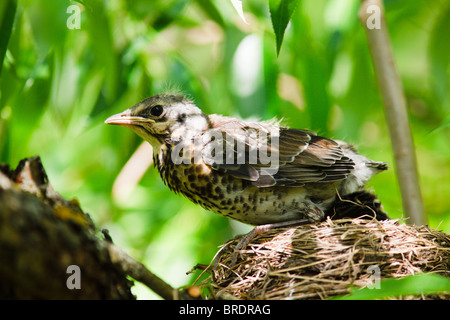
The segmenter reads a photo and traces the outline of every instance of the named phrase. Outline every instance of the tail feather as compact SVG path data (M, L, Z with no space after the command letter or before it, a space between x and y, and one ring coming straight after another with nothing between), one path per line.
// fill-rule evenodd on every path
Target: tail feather
M376 169L380 171L388 170L388 164L383 162L373 161L366 163L366 166Z

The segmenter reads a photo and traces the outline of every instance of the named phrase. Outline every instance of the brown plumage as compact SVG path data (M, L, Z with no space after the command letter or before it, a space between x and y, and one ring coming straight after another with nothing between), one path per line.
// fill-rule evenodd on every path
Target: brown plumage
M353 147L345 143L318 136L311 131L287 128L273 122L252 122L219 115L206 115L190 100L178 94L163 94L148 98L129 109L107 119L105 123L128 126L153 146L155 164L162 178L172 191L182 194L210 211L253 225L303 220L313 222L322 220L331 208L338 194L343 197L362 190L366 182L375 174L387 168L386 164L370 160L356 153Z

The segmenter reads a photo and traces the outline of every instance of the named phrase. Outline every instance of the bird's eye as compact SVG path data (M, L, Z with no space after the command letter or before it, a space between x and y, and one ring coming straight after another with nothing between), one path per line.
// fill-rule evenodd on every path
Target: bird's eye
M150 113L152 116L157 117L161 116L161 115L163 112L163 107L160 105L156 105L151 108Z

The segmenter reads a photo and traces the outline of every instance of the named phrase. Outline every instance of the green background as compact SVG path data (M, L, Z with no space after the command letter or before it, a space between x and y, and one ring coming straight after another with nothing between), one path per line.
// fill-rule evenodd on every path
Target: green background
M378 195L391 218L403 218L401 202L382 103L372 66L364 31L357 18L360 0L301 0L288 27L278 56L267 1L249 0L243 2L247 25L243 22L229 1L209 0L111 0L105 1L19 0L0 78L0 161L15 167L21 158L40 155L54 189L66 198L76 197L98 227L109 229L113 240L174 287L192 283L199 273L188 276L184 273L197 263L209 264L218 246L235 235L246 232L249 227L208 212L169 191L153 167L146 171L148 162L134 154L143 141L130 130L103 124L106 118L153 94L175 87L190 95L204 112L259 119L284 118L285 125L313 130L323 135L355 144L360 152L372 159L390 163L390 170L373 178L368 186ZM443 0L385 0L388 23L397 65L404 85L418 160L421 185L430 226L450 233L450 114L449 110L450 2ZM3 32L10 33L4 28L9 12L7 0L0 5ZM153 293L137 284L134 292L141 298L154 298ZM120 172L126 173L119 187L115 182ZM78 17L70 5L81 12ZM124 167L129 160L132 169Z

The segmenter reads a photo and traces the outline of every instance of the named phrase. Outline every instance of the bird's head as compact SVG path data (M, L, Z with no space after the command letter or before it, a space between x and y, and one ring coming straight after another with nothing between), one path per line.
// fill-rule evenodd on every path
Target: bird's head
M181 139L186 138L206 129L208 125L207 117L192 101L180 94L161 94L147 98L121 113L114 115L104 121L108 124L126 126L134 131L145 140L149 142L155 147L162 144L164 141Z

